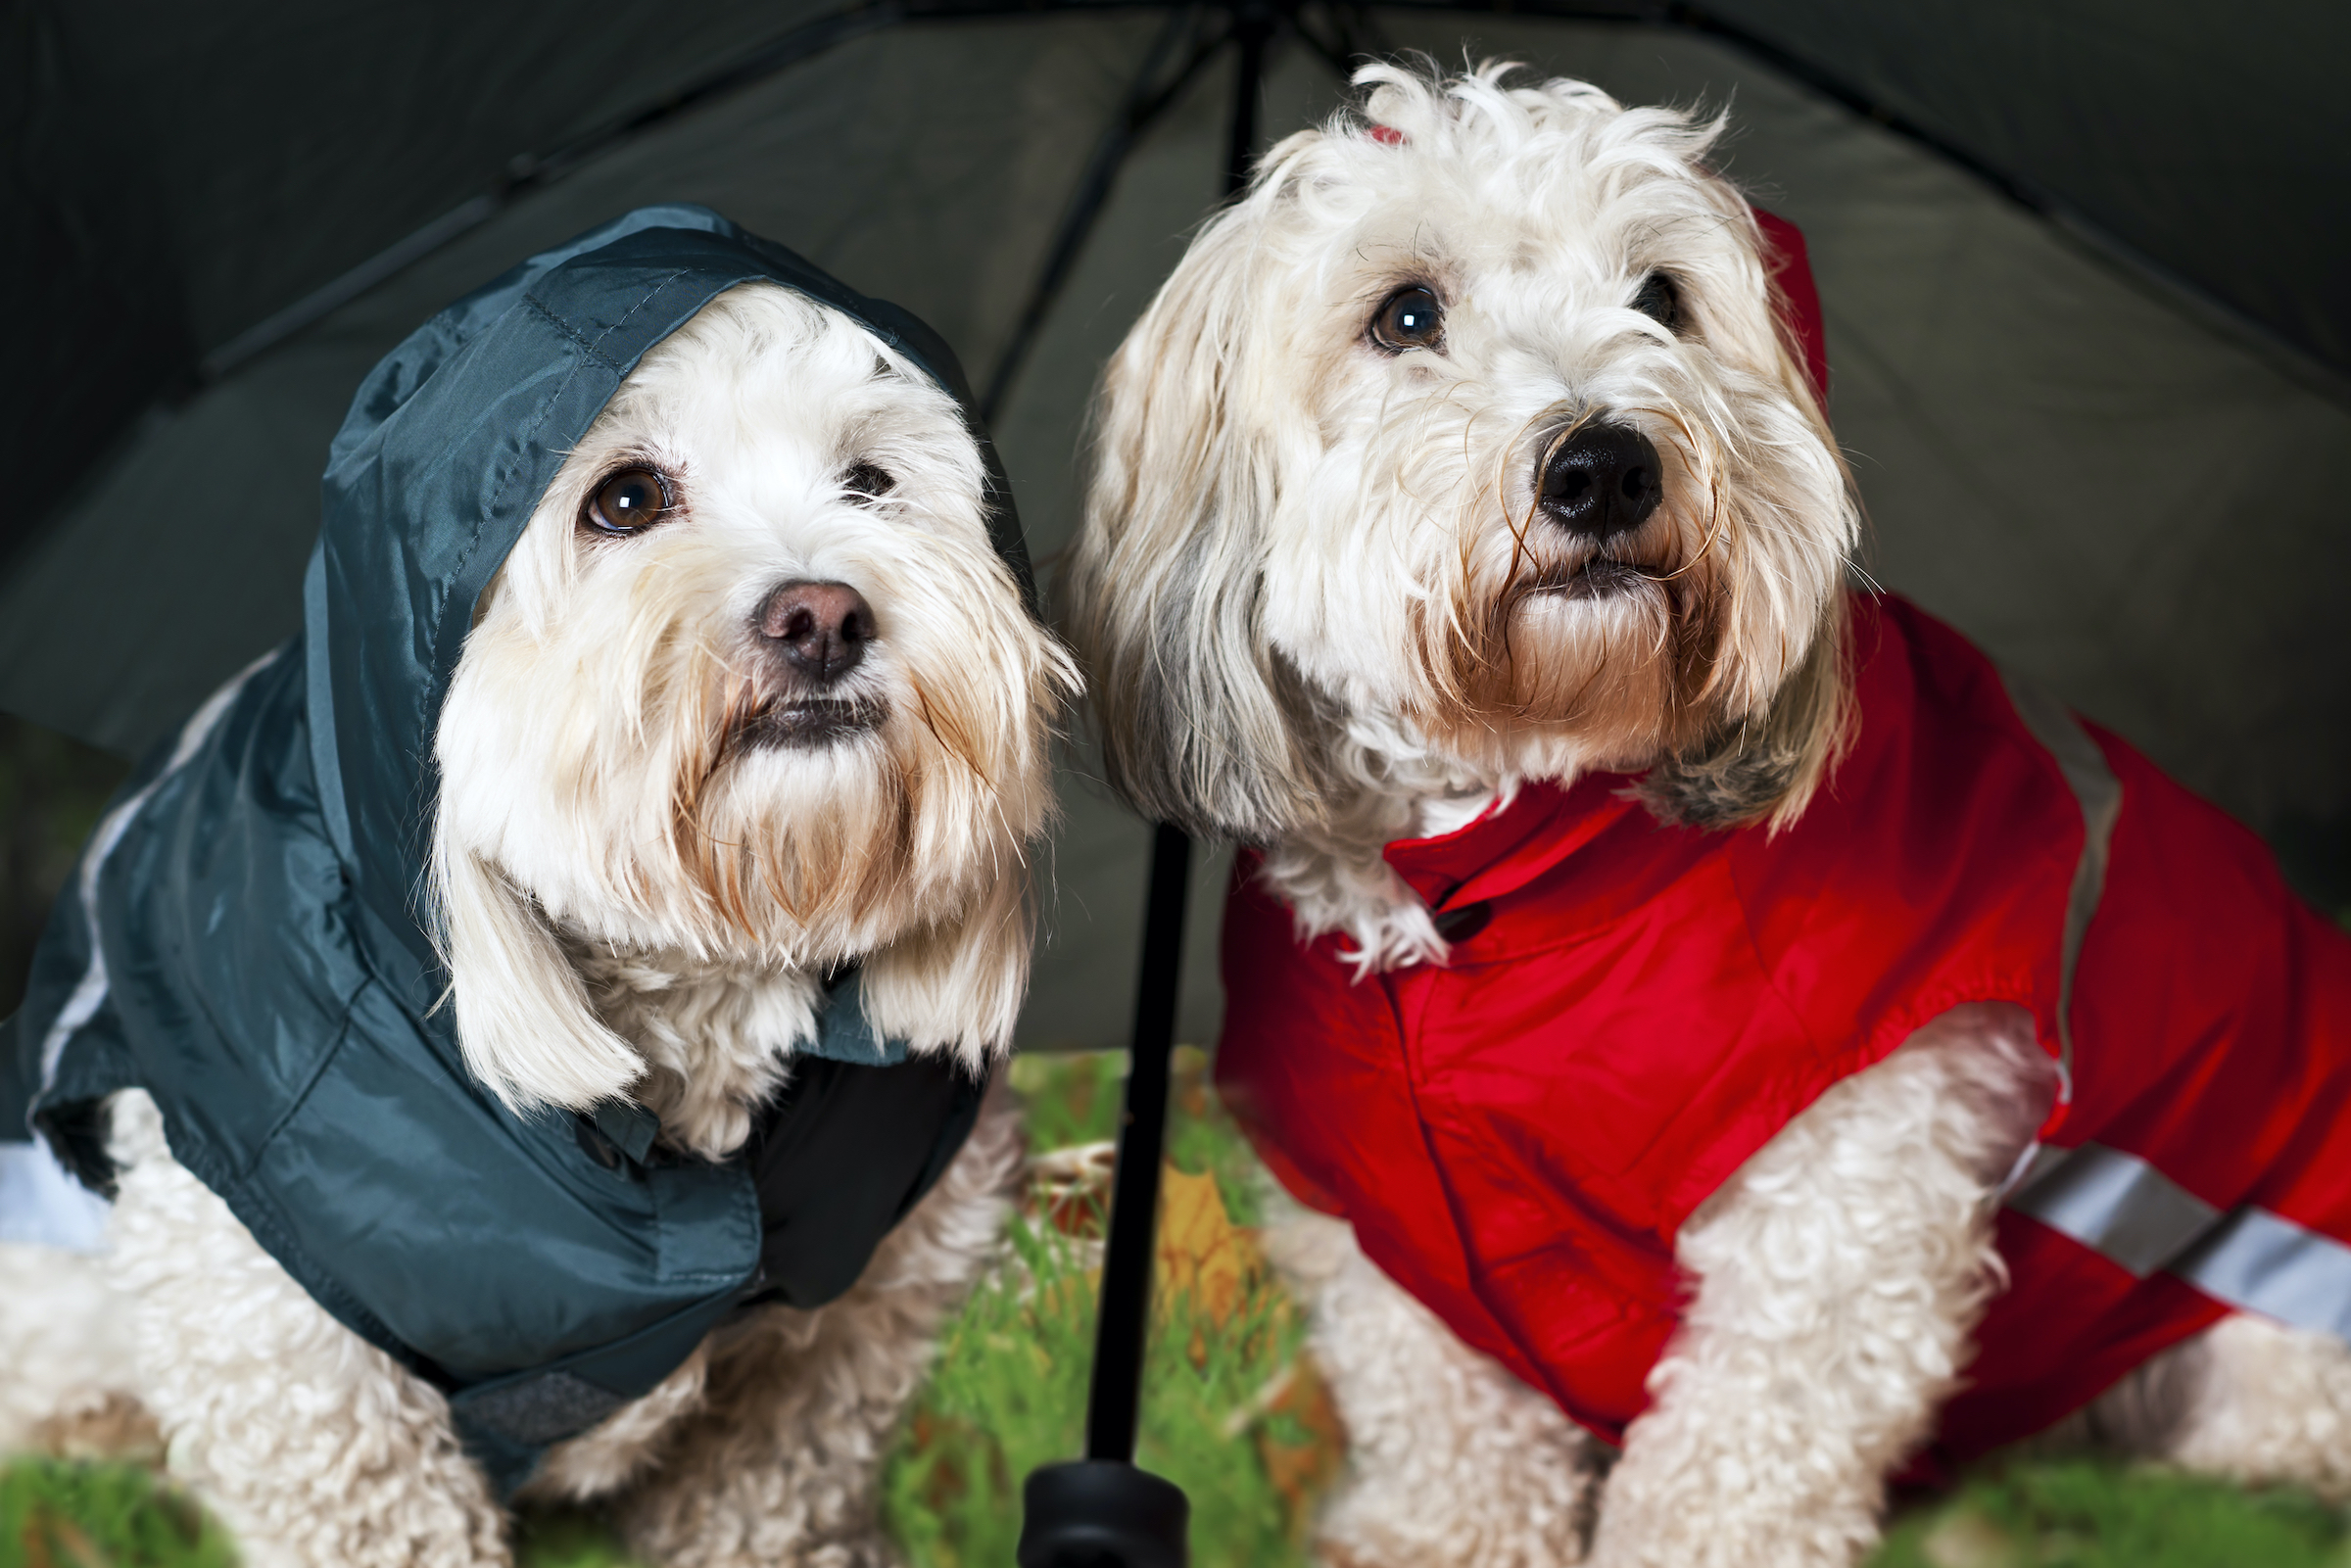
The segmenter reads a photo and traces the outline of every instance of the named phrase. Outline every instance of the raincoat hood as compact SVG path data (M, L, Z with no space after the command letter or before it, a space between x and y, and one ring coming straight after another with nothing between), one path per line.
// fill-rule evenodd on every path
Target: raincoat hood
M477 603L567 456L642 356L730 286L771 280L849 315L914 362L963 406L989 467L992 541L1032 598L1033 582L1008 486L953 353L922 322L897 307L856 294L791 252L744 232L709 210L679 205L641 209L531 260L440 314L381 362L361 386L329 453L321 534L306 582L305 621L312 748L327 827L371 917L370 958L426 976L437 960L413 914L427 857L434 729Z
M466 1445L504 1487L526 1478L546 1445L578 1433L662 1380L722 1316L752 1298L815 1307L851 1285L883 1236L936 1179L974 1123L981 1086L869 1029L853 972L835 984L800 1069L744 1151L718 1163L659 1148L655 1117L634 1102L517 1116L466 1071L421 902L435 795L434 734L477 603L565 459L643 356L728 287L770 280L849 315L919 366L964 407L990 472L990 534L1034 610L1033 586L1006 486L951 352L923 324L698 207L643 208L530 261L433 317L366 377L331 449L301 634L236 678L141 765L108 811L36 953L25 1005L0 1035L0 1117L32 1130L90 1187L111 1189L103 1106L118 1090L143 1088L161 1108L172 1157L222 1198L263 1247L341 1322L448 1393ZM822 1203L803 1201L819 1148L855 1150L853 1177L827 1168Z

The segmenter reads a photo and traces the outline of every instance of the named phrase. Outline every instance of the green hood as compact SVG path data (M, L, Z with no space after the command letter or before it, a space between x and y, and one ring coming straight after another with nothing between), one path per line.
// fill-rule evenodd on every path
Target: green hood
M449 1392L469 1446L506 1486L526 1476L543 1445L578 1432L661 1380L723 1315L754 1293L812 1307L851 1284L883 1234L936 1177L972 1124L979 1087L965 1083L863 1191L779 1206L768 1166L675 1158L653 1146L653 1117L635 1104L605 1105L592 1117L511 1114L462 1068L443 972L417 911L429 843L435 727L477 602L565 458L642 356L729 286L769 279L850 314L972 407L954 356L921 322L696 207L644 208L526 262L420 327L368 376L332 447L301 635L236 679L144 763L108 813L37 953L26 1002L0 1042L0 1116L44 1134L68 1167L100 1191L112 1184L100 1115L106 1095L138 1085L162 1106L173 1156L223 1198L261 1243L339 1320ZM902 1043L876 1039L864 1023L853 974L835 987L812 1057L855 1066L797 1074L782 1117L875 1101L869 1088L835 1094L843 1073L910 1081ZM983 435L994 485L995 544L1026 588L1030 572L1001 472ZM800 1240L778 1248L779 1208Z

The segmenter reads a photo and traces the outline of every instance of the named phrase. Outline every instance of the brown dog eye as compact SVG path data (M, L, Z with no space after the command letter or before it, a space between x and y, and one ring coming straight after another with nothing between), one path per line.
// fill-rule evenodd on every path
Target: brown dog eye
M896 481L892 475L876 464L861 461L849 468L842 479L843 488L854 496L872 499L881 497L894 488Z
M1682 313L1679 290L1673 280L1664 272L1653 271L1645 275L1632 303L1635 309L1678 335L1681 327Z
M670 509L672 502L665 483L657 473L647 467L630 467L610 476L594 492L583 514L583 522L600 532L617 535L634 534L651 525Z
M1395 292L1378 308L1369 324L1369 335L1376 346L1390 353L1399 354L1411 349L1434 349L1442 343L1443 307L1435 293L1425 286L1414 285Z

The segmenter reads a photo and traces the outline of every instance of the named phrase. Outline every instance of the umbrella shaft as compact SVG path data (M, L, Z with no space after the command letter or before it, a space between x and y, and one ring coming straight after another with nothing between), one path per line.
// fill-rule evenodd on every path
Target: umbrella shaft
M1180 830L1162 824L1155 829L1125 1117L1117 1162L1087 1421L1086 1453L1090 1459L1132 1460L1149 1313L1149 1293L1189 866L1189 840Z

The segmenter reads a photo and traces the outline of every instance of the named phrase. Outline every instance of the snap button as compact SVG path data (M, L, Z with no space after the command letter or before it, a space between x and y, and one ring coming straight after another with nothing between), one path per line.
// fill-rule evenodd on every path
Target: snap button
M1480 901L1435 915L1433 923L1438 934L1449 943L1464 941L1481 931L1489 923L1492 913L1490 901Z
M622 1156L619 1150L598 1127L593 1120L584 1116L574 1116L575 1138L584 1152L600 1166L613 1171L619 1167Z

